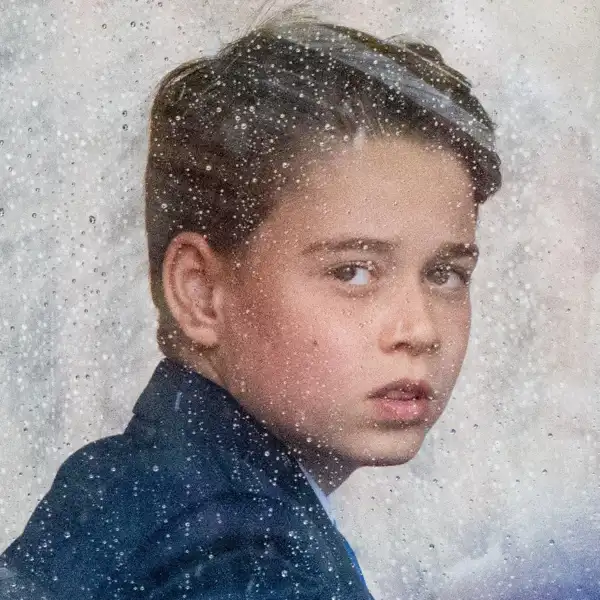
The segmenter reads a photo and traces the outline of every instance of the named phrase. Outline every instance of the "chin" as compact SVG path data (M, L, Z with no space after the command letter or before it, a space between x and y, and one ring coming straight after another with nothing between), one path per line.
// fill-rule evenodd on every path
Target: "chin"
M371 457L367 458L365 457L357 467L381 467L398 466L407 463L417 455L418 451L417 451L400 455L392 455Z
M388 434L374 440L368 439L361 446L355 445L346 451L346 459L355 464L356 468L369 466L373 467L396 466L404 464L414 458L418 453L424 440L425 434L423 430L407 431L401 436Z
M354 464L356 469L363 467L394 467L406 463L414 458L419 452L421 448L421 443L418 446L412 445L408 448L391 448L387 451L368 449L362 452L346 452L344 457L344 462Z

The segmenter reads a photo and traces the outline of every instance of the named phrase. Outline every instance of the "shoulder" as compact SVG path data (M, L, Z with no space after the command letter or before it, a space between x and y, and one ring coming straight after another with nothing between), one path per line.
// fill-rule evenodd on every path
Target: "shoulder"
M69 581L69 587L93 581L94 577L90 569L97 575L111 572L120 567L143 541L188 510L189 506L197 506L210 496L226 496L232 485L220 461L215 461L207 448L194 450L193 460L189 460L181 444L168 445L126 434L98 440L78 450L62 464L49 491L36 508L23 533L7 550L3 557L7 564L36 578Z
M48 494L38 506L23 535L7 552L8 566L24 581L60 598L86 591L91 598L136 594L136 589L154 590L159 594L172 590L194 589L201 598L207 593L235 593L232 598L239 597L249 584L255 586L258 597L269 590L281 588L284 599L290 592L289 585L296 585L307 591L321 590L313 596L317 599L330 583L321 581L323 574L336 573L338 557L321 527L316 524L311 509L280 493L277 487L262 485L260 472L252 475L249 465L206 448L193 462L180 452L169 453L159 444L139 444L127 436L115 436L90 444L74 454L62 465ZM225 468L232 460L235 467L233 475ZM246 484L252 479L258 483L253 487Z
M89 598L136 597L140 590L153 591L157 598L193 590L192 598L221 597L321 598L333 596L347 598L363 598L332 527L326 518L316 519L315 507L286 494L263 473L234 453L198 442L188 447L182 440L169 444L156 438L122 435L96 441L73 454L61 467L49 493L37 507L23 535L6 552L7 565L22 580L60 598L85 593ZM245 595L250 586L253 594Z
M153 521L162 521L168 513L176 513L189 504L195 504L204 498L215 494L226 494L233 486L228 460L222 456L209 444L196 444L187 447L184 440L154 436L145 438L138 435L122 434L101 439L85 446L68 457L58 470L50 490L35 511L31 521L52 516L52 521L45 519L48 526L69 521L72 529L84 526L87 530L97 521L99 525L106 527L105 515L110 514L112 521L124 513L129 528L147 526Z

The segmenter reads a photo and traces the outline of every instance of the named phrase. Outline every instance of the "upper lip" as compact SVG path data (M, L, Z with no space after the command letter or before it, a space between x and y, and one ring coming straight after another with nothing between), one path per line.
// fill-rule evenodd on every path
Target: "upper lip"
M416 398L432 399L434 394L432 386L424 380L420 380L400 379L377 389L369 394L369 398L373 398L380 399L385 398L393 400L412 400Z

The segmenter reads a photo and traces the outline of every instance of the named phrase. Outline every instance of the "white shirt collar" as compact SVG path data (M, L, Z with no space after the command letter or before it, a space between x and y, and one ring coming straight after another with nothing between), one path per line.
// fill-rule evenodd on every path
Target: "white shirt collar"
M315 493L328 516L331 521L334 525L336 524L332 508L328 499L326 495L309 472L305 468L300 462L299 465L307 480Z

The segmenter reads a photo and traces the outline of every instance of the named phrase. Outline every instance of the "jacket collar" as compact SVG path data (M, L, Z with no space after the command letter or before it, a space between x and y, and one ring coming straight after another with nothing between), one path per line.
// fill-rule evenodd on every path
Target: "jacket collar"
M309 482L299 463L281 441L248 413L227 390L194 371L171 359L163 359L157 367L151 379L134 408L135 416L128 428L129 432L136 429L139 435L166 438L172 448L183 443L187 449L196 445L198 452L202 451L201 445L211 444L226 456L234 478L239 477L241 487L252 481L251 488L260 494L283 494L293 504L303 506L312 516L312 520L339 555L345 557L340 566L345 577L352 577L360 587L365 583L355 568L347 549L348 543L331 520L317 494ZM367 593L366 598L373 598Z
M165 357L159 364L133 410L136 417L144 422L144 430L149 433L167 436L174 440L186 438L186 443L208 443L228 454L233 462L248 465L260 474L265 486L275 486L301 504L310 508L316 520L331 523L326 511L306 477L298 462L283 443L246 411L228 391L214 382L174 360Z

